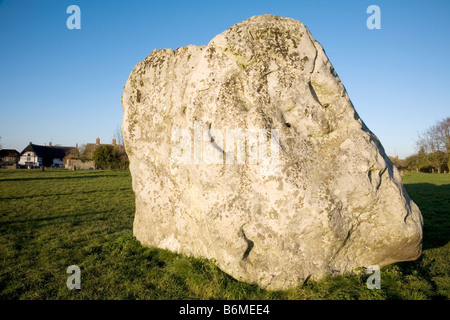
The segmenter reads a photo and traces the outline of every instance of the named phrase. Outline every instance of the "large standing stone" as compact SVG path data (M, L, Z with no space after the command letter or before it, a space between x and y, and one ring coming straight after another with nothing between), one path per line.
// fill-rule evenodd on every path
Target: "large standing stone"
M190 46L171 49L155 50L134 68L125 86L122 100L124 115L122 128L136 197L135 237L144 244L199 257L215 259L220 268L237 279L257 284L267 289L284 289L300 284L310 275L317 279L326 274L340 274L371 265L383 266L394 262L416 259L421 254L422 217L418 208L407 195L398 172L387 157L378 139L364 124L356 112L343 85L320 45L301 22L289 18L264 15L253 17L235 25L216 37L206 46ZM246 140L227 138L240 132L229 129L240 130Z

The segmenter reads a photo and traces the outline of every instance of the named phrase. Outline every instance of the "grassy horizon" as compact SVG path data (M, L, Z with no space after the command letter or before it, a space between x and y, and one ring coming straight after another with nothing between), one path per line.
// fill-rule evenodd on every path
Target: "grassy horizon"
M308 281L305 285L284 291L266 291L256 286L237 281L223 272L211 261L189 257L164 250L144 247L133 237L132 228L135 206L129 171L82 171L48 170L44 172L36 170L0 170L0 299L250 299L450 299L450 211L450 174L432 174L408 173L402 178L409 195L418 205L424 217L424 250L422 256L416 261L393 264L381 269L381 290L369 290L366 286L367 275L353 275L330 277L317 281ZM81 290L68 290L66 286L67 275L66 270L69 265L78 265L81 270Z

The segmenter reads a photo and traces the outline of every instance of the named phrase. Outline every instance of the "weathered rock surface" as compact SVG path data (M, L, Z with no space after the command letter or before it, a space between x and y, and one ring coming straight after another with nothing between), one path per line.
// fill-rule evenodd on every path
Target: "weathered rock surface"
M317 279L326 274L341 274L372 265L382 266L399 261L416 259L421 253L422 217L418 208L407 195L398 172L387 157L378 139L364 124L356 112L343 85L320 45L301 22L289 18L263 15L253 17L235 25L216 37L206 46L190 46L171 49L155 50L134 68L125 86L122 100L124 115L122 128L136 197L135 236L141 243L194 256L215 259L220 268L235 278L271 289L284 289L300 284L310 276ZM236 140L237 149L226 137L230 129L240 129L247 134L247 145L243 146ZM252 129L259 130L258 143L252 140ZM190 133L189 139L178 139L179 132ZM270 156L263 157L264 148L271 148ZM245 163L239 162L239 155L245 154ZM258 159L250 156L259 149Z

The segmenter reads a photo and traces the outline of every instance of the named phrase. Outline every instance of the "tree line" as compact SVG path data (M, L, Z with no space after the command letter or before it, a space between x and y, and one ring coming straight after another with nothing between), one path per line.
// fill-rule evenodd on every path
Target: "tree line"
M445 172L449 172L450 166L450 116L444 119L439 121L424 132L420 134L417 143L418 152L415 154L410 156L403 160L396 158L391 158L392 162L398 167L418 172L435 172L440 173Z

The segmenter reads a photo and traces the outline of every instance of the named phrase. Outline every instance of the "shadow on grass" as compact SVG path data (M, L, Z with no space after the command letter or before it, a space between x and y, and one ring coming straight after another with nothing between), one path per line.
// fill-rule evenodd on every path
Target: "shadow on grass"
M87 194L102 193L107 192L128 191L132 192L132 187L131 186L129 187L125 187L113 189L99 189L87 191L81 191L73 192L61 193L39 194L26 196L10 197L6 197L4 198L0 197L0 201L3 200L11 200L30 199L44 197L66 196L74 196L82 194Z
M108 211L102 211L100 212L92 212L76 214L70 214L51 217L41 218L28 219L14 220L4 221L0 221L0 225L3 224L5 225L19 223L37 222L48 221L57 220L69 218L75 218L85 216L89 216L101 214L109 214L112 212Z
M112 213L109 211L102 211L100 212L90 212L77 214L73 214L61 215L52 217L40 218L26 219L16 220L0 221L0 231L4 231L3 228L6 228L5 231L12 232L20 232L21 230L28 229L32 226L33 228L49 226L50 225L60 225L64 223L71 223L77 225L85 221L91 221L98 220L102 221L108 219L107 215Z
M423 241L423 250L445 246L450 240L450 184L441 185L437 185L426 183L418 183L416 184L406 184L404 185L410 197L418 206L421 211L424 220Z
M25 181L46 180L58 180L79 179L96 179L106 177L117 177L117 175L111 174L104 174L100 175L89 175L71 176L67 175L61 176L54 176L28 177L12 178L0 179L0 182L17 181Z

